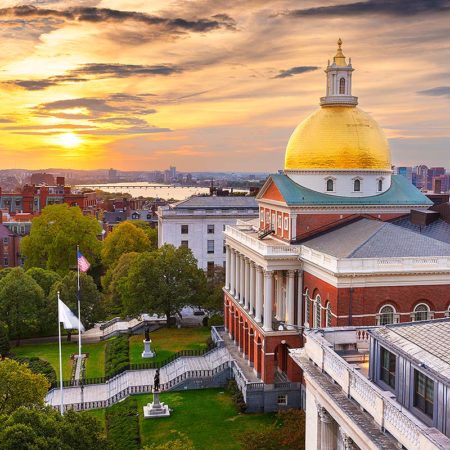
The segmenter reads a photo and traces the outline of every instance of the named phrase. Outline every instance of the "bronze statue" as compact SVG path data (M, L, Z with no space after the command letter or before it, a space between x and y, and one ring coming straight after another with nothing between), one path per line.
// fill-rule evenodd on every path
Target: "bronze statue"
M159 391L160 387L160 382L159 369L157 369L154 378L154 385L153 383L154 392L155 392Z
M146 342L150 341L150 336L149 338L150 329L148 325L145 329L144 333L145 337L145 341L148 341Z

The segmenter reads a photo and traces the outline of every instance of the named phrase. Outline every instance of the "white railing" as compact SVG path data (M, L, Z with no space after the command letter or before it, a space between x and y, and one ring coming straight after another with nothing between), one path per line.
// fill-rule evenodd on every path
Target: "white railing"
M392 435L405 447L411 450L424 448L431 449L442 449L447 448L434 439L429 433L428 427L421 423L392 398L390 394L380 389L360 373L357 368L353 367L342 358L336 354L327 340L316 332L312 332L307 335L306 343L301 353L305 355L315 363L339 385L349 398L353 398L366 411L371 415L377 424L385 429ZM365 339L366 331L361 329L355 329L354 341L349 343L356 343ZM334 333L339 334L339 330Z
M299 252L298 246L293 246L289 244L272 245L268 245L266 241L260 240L255 236L250 235L246 232L253 231L251 225L247 226L243 225L239 227L227 225L225 231L225 235L237 240L239 243L244 245L264 256L298 256Z

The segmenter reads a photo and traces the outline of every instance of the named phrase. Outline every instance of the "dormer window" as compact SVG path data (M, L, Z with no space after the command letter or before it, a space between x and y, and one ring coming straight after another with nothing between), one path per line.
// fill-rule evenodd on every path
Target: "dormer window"
M327 192L333 192L334 190L334 181L332 179L328 179L326 183L326 188Z
M383 189L383 181L382 179L378 179L378 192L381 192Z

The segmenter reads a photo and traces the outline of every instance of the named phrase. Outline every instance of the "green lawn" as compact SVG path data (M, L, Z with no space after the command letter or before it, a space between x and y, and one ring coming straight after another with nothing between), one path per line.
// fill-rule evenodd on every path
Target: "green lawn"
M52 343L34 344L25 344L12 348L10 351L18 356L31 357L38 357L49 362L55 370L59 380L59 349L57 341ZM97 343L83 344L82 351L90 354L86 362L86 377L102 377L104 374L104 352L105 342L103 341ZM72 362L70 358L71 355L78 352L78 346L77 342L62 342L63 376L63 380L69 380L71 375Z
M131 336L129 341L130 349L130 360L131 364L154 361L162 361L168 358L178 351L185 350L199 350L207 348L207 340L210 336L211 332L209 327L200 327L196 328L162 328L150 333L151 345L152 351L156 351L156 357L149 359L143 359L141 355L143 350L143 335Z
M236 450L241 448L238 440L242 432L267 426L275 422L276 414L245 414L239 413L231 398L230 394L225 389L206 389L164 393L160 394L160 399L164 402L173 410L170 417L157 419L143 419L143 406L152 401L150 395L139 395L133 397L137 400L139 419L139 424L141 439L141 445L151 448L156 445L170 442L178 437L178 433L182 433L193 442L195 448L201 450L205 449ZM99 420L104 420L104 416L98 415ZM123 433L128 433L124 428ZM130 402L129 398L124 402Z

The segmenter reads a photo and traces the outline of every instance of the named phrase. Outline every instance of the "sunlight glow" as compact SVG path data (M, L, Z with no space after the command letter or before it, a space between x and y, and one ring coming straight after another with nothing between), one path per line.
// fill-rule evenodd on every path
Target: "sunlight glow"
M57 139L58 144L66 148L73 148L79 146L82 142L82 141L79 136L71 132L67 132L69 133L64 133L58 136Z

